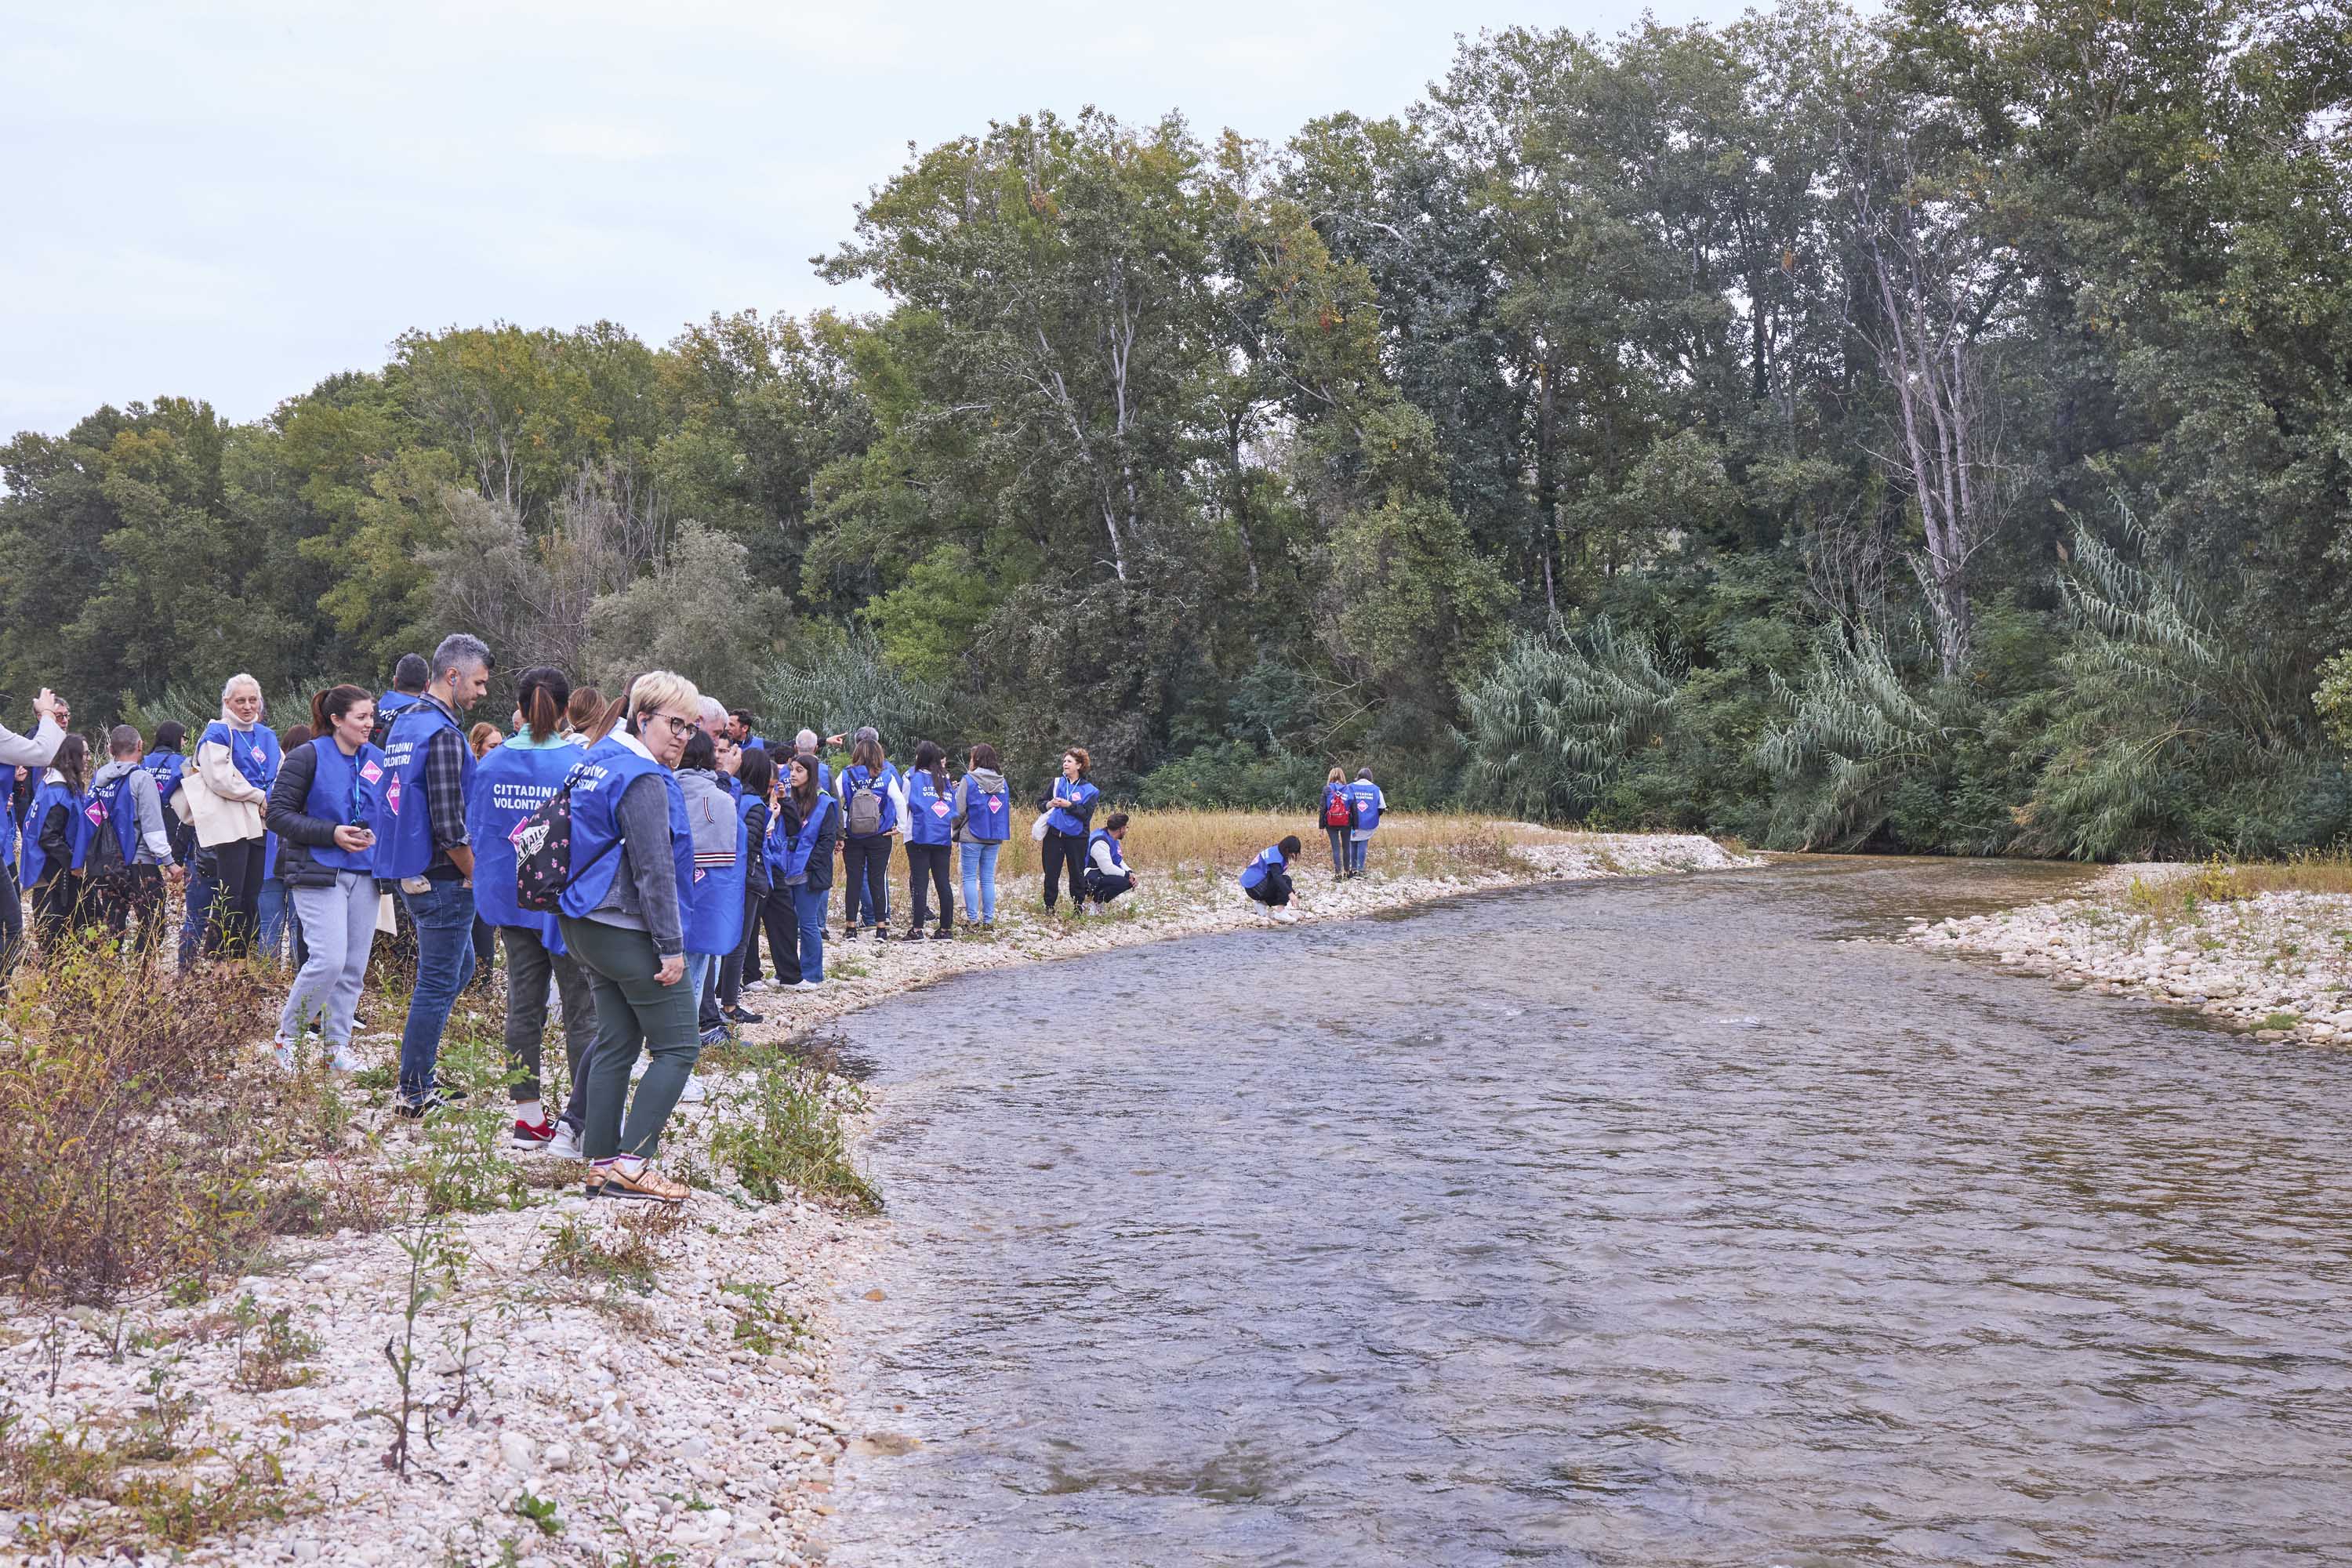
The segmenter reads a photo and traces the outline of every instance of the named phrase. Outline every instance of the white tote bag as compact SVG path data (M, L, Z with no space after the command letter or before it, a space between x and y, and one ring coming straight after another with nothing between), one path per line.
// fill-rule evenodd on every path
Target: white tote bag
M1030 835L1034 841L1042 842L1048 832L1050 811L1041 811L1036 817L1030 831Z

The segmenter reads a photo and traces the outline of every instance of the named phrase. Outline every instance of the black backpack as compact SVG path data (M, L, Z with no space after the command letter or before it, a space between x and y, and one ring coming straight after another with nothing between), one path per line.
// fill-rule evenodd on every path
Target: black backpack
M87 804L82 808L86 816L91 809L97 809L100 814L85 853L83 868L86 878L94 879L124 868L125 863L120 839L111 816L116 796L125 787L123 781L117 780L108 795L102 798L94 793L86 798Z
M513 830L510 840L516 854L516 900L521 910L541 913L559 913L561 895L578 879L621 841L618 837L582 865L573 865L571 784L569 780Z

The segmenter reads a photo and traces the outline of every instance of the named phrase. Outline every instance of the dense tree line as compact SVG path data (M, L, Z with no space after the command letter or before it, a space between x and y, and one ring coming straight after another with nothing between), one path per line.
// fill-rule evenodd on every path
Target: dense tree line
M247 666L277 691L327 673L370 674L452 625L593 677L670 663L729 693L1000 742L1025 761L1083 739L1112 783L1153 800L1305 799L1328 755L1377 760L1394 798L1461 798L1613 825L1698 827L1776 843L2101 855L2325 843L2346 829L2352 796L2326 716L2352 709L2352 668L2322 666L2352 640L2352 35L2342 9L2274 1L1911 0L1868 22L1822 0L1791 0L1727 27L1642 26L1614 39L1516 29L1469 40L1409 118L1317 120L1279 146L1095 112L1024 117L919 153L874 194L823 273L871 281L892 303L875 318L715 316L656 349L614 327L413 331L379 372L339 375L245 426L181 397L98 411L62 437L24 434L2 451L0 683L20 698L47 678L136 711Z

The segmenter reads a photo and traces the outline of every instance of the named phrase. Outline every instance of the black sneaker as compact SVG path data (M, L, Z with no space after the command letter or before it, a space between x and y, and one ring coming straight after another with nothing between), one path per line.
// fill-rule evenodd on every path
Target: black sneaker
M451 1102L450 1097L437 1086L418 1101L402 1100L397 1101L394 1108L396 1116L408 1120L421 1120L430 1111L446 1108Z
M764 1021L763 1016L739 1005L736 1007L726 1011L723 1016L740 1025L756 1025Z
M943 924L931 934L931 941L950 941L954 939L954 933L950 928Z
M468 1091L460 1086L451 1084L438 1079L437 1074L433 1086L433 1094L445 1102L452 1103L464 1100L468 1097Z
M887 942L891 940L890 934L887 926L877 925L872 931L873 939L878 942Z
M860 928L853 924L845 927L842 933L843 940L854 940L858 936Z

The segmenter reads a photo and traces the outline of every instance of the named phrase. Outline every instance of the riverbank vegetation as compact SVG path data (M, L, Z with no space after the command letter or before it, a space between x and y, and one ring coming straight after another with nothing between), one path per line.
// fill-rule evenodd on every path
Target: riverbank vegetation
M2352 1044L2352 860L2335 853L2264 864L2213 859L2200 866L2161 864L2113 867L2077 895L1981 916L1915 923L1909 940L1926 946L1986 954L2020 972L2047 975L2064 988L2137 995L2198 1011L2266 1038Z
M1611 39L1517 27L1467 39L1405 116L1328 115L1270 142L1164 119L1022 114L917 152L853 215L821 272L878 288L888 304L869 317L715 314L654 345L613 324L421 329L247 424L223 420L189 387L0 450L0 687L71 686L78 715L202 716L222 675L248 667L286 703L329 674L379 683L394 657L460 625L488 636L506 669L680 667L781 729L877 722L890 742L993 740L1024 787L1082 741L1116 796L1147 803L1296 807L1332 760L1372 763L1394 802L1797 845L2088 857L2257 855L2332 841L2352 820L2336 725L2351 716L2352 47L2337 12L2278 1L1906 1L1864 17L1825 0L1789 0L1724 27L1642 25Z

